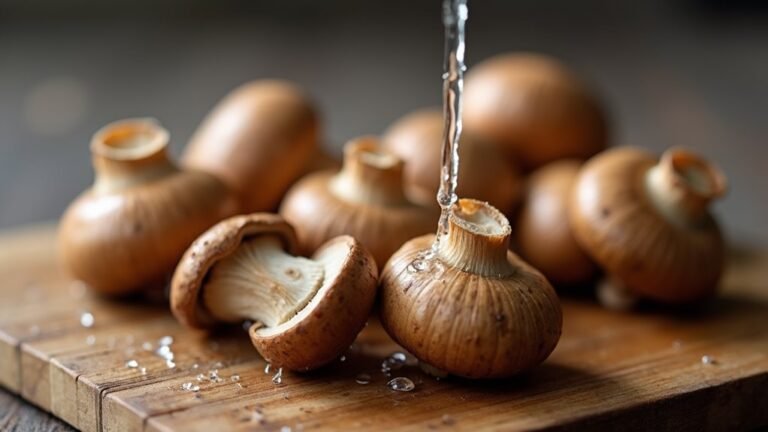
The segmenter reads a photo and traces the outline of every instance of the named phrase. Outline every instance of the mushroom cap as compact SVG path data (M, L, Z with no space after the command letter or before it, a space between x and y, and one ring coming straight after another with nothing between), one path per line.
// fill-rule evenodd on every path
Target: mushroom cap
M291 319L274 327L260 327L256 323L249 331L252 342L262 356L274 366L299 371L314 369L335 359L345 352L365 325L375 301L378 272L372 256L357 240L350 236L339 236L322 245L311 258L315 261L323 263L326 270L325 281L311 301Z
M201 293L204 281L210 270L217 262L233 253L246 238L261 235L276 235L282 240L287 253L295 254L297 249L297 241L294 229L280 216L267 213L254 213L256 214L234 216L218 223L199 236L185 252L174 273L171 284L171 309L174 315L183 325L194 328L207 328L215 325L219 322L207 312L201 301Z
M568 220L568 206L571 196L571 191L578 175L581 164L578 160L569 159L554 162L546 165L533 172L528 179L526 196L518 220L516 232L520 254L529 263L539 270L554 284L573 285L589 282L598 272L597 266L576 241Z
M641 296L665 302L688 302L710 295L715 291L723 269L724 257L724 241L716 220L707 212L695 223L684 223L681 219L668 217L650 198L646 179L649 170L657 164L658 158L647 152L633 147L619 147L600 154L585 164L577 180L569 208L569 217L575 238L583 248L608 274L621 282L630 290Z
M257 80L238 87L221 100L207 116L195 132L184 152L182 161L184 166L199 169L216 175L239 195L242 212L273 211L288 188L304 171L318 145L320 129L318 115L314 106L301 88L291 82L279 80Z
M512 159L517 161L526 169L534 169L548 162L562 158L588 158L606 147L608 138L607 122L599 102L583 82L557 60L548 56L526 53L510 53L493 57L478 64L467 75L465 88L464 124L467 131L496 144Z
M419 202L437 206L436 197L440 184L440 177L444 122L442 113L435 109L423 109L404 116L391 125L382 139L384 146L406 162L404 168L405 182L410 196ZM471 135L463 133L459 148L461 165L457 193L461 196L469 197L488 202L507 215L512 211L521 198L523 181L516 165L505 159L503 153L495 147L481 144Z
M509 251L507 255L509 263L516 269L511 275L503 277L484 277L446 265L439 260L433 269L415 272L408 268L433 244L434 235L426 235L411 240L395 253L382 271L380 317L383 325L392 338L422 361L432 366L455 375L471 378L486 378L507 377L529 369L543 362L555 348L561 334L562 314L558 298L554 290L543 275Z
M335 174L329 170L308 175L291 188L280 207L279 213L296 228L301 254L309 254L330 239L340 235L350 235L359 240L371 253L379 266L383 266L392 253L410 238L433 231L439 215L435 209L409 204L394 206L383 206L372 204L352 203L338 197L330 191L330 184Z

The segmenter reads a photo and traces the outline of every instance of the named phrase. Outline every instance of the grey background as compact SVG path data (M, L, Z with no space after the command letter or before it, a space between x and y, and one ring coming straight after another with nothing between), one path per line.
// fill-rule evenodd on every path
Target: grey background
M261 2L147 1L56 1L0 0L0 229L57 218L71 199L92 181L87 141L95 130L109 121L132 116L156 116L171 132L176 155L207 111L230 89L252 78L281 77L297 81L307 88L322 109L327 148L338 154L340 143L356 135L381 132L392 121L415 108L440 104L442 43L439 1L277 1ZM688 146L719 162L729 177L732 191L715 207L732 239L768 245L768 202L768 16L758 2L608 1L471 1L467 54L470 66L493 54L511 50L532 50L552 54L564 60L594 84L612 111L615 144L631 143L658 151L673 145Z

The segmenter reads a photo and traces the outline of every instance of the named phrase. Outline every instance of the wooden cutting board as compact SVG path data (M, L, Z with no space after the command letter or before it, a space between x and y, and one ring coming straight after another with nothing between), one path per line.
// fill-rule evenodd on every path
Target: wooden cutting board
M564 329L562 339L549 361L534 371L517 379L477 382L451 378L438 381L421 373L411 362L387 375L380 370L383 359L400 350L373 319L346 355L324 370L304 375L285 373L278 385L240 328L217 334L194 333L178 326L163 306L138 301L118 303L96 298L62 274L55 262L55 235L52 227L36 227L0 235L0 385L82 430L174 431L253 430L458 429L532 429L711 430L715 431L751 428L768 424L768 253L741 251L733 254L722 298L695 312L649 309L632 314L605 311L588 299L564 299ZM416 384L411 392L392 391L386 383L394 377L408 377Z

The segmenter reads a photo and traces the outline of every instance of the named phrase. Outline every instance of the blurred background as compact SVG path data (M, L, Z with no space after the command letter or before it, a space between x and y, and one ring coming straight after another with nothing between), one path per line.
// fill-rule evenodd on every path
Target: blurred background
M338 156L342 142L357 135L382 132L393 120L414 109L440 103L443 32L440 19L440 1L395 0L386 2L285 0L260 1L132 0L0 0L0 228L56 219L71 200L92 182L88 142L94 130L111 121L126 117L153 116L171 130L173 151L177 156L201 119L227 91L253 78L280 77L302 83L322 109L326 148ZM718 162L730 179L731 191L715 208L731 238L742 243L768 245L768 53L768 1L598 1L474 0L470 2L467 55L469 67L487 57L504 51L529 50L552 54L568 63L597 89L612 112L614 144L631 144L659 151L670 146L687 146Z

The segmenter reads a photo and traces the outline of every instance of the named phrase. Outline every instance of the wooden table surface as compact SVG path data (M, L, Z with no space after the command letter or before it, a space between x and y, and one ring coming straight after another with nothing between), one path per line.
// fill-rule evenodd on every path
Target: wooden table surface
M691 312L648 308L633 314L604 311L587 298L564 299L564 332L558 348L543 366L518 379L476 382L452 378L437 381L410 363L386 376L379 368L385 357L400 350L373 319L343 359L318 372L305 375L286 373L277 385L240 328L212 334L190 332L177 325L163 306L137 301L119 303L92 297L56 269L53 230L47 226L6 233L0 239L0 383L7 389L78 428L88 430L204 431L214 427L234 430L364 429L571 429L621 427L625 430L723 430L746 429L768 424L768 290L768 254L745 250L734 251L722 298ZM0 393L0 426L14 427L30 408ZM36 430L57 430L64 426L49 417L34 416L25 425ZM388 379L405 376L417 384L412 392L395 392L386 386ZM176 363L171 368L157 350L167 338ZM358 384L359 374L369 374L369 384ZM93 316L93 325L82 321L83 313Z

